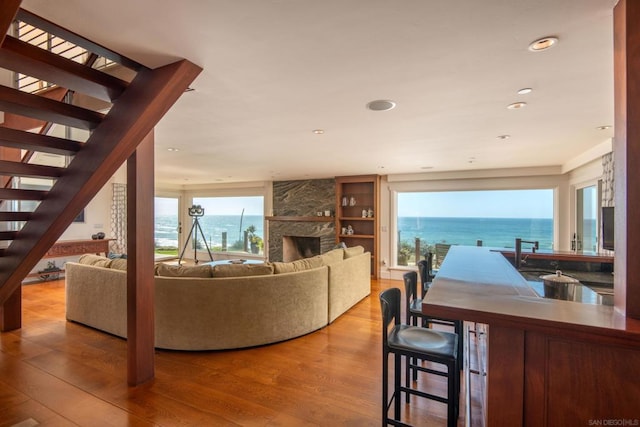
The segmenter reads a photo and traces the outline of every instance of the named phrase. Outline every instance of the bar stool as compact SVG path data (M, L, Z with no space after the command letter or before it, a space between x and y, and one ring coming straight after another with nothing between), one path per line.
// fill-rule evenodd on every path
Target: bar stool
M458 354L463 355L463 322L459 320L454 320L438 318L430 316L422 312L422 298L418 298L417 283L418 275L414 270L404 273L403 278L405 286L406 324L409 325L418 326L418 319L422 327L428 328L433 324L442 325L452 327L454 332L458 335ZM409 371L415 367L415 360L408 362L406 368L407 382L410 374ZM413 380L417 380L417 372L414 368L413 373ZM462 362L460 359L459 369L462 370Z
M415 395L447 404L447 426L452 427L456 426L459 410L460 374L458 367L458 334L440 331L400 323L400 305L401 291L397 288L390 288L380 293L380 299L383 322L383 339L382 343L383 357L383 387L382 394L383 425L409 426L401 421L401 395L404 391L406 396ZM447 397L439 396L410 387L411 383L407 381L404 387L401 382L402 373L401 363L403 355L407 360L407 364L411 358L432 362L446 367L446 372L421 366L415 366L416 370L427 373L447 377ZM389 354L394 354L394 388L390 399L388 389ZM392 403L394 407L394 415L391 419L388 413ZM393 327L389 327L393 320Z

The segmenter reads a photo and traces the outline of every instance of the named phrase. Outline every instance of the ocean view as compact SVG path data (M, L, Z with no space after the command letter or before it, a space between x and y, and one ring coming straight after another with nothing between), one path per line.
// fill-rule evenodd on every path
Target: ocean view
M467 245L476 245L476 240L482 240L484 246L513 248L516 236L526 240L539 240L540 249L551 250L553 243L553 220L549 218L538 219L516 218L445 218L423 217L400 217L398 222L399 240L413 244L416 237L421 238L421 245L433 245L437 243L445 243ZM241 222L241 215L207 215L199 219L200 225L207 241L211 248L221 246L223 232L227 232L227 245L230 246L235 242L242 239L244 230L251 225L255 226L257 235L264 237L263 216L245 215ZM156 247L178 247L177 221L177 215L156 215L155 232ZM192 223L183 224L183 230L186 234L192 228Z
M415 237L420 238L422 246L443 243L465 245L476 245L477 240L482 240L483 246L513 248L517 237L527 240L538 241L540 249L551 250L553 245L553 220L549 218L449 218L419 217L399 217L398 225L399 235L399 240L413 244Z
M239 215L206 215L199 218L199 224L210 248L221 247L223 232L227 232L227 245L231 246L237 241L243 239L243 231L251 225L255 226L257 235L264 238L263 221L263 217L256 215L245 215L242 217ZM178 247L178 234L177 229L178 219L176 215L155 215L155 247ZM187 233L191 230L193 223L190 222L182 225L183 233ZM196 236L201 239L200 231Z

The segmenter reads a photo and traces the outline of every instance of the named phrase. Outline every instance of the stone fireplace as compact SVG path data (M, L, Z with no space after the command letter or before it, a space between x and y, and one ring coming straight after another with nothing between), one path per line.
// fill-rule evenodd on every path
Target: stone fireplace
M320 247L321 241L320 237L289 236L283 236L282 250L283 254L283 262L289 262L304 258L308 258L317 255L321 253Z
M270 261L289 261L307 257L327 252L335 246L335 223L333 213L335 206L335 179L330 179L317 180L281 181L273 183L273 216L267 218L268 222L268 252ZM327 210L331 212L331 216L317 216L317 212L323 212Z

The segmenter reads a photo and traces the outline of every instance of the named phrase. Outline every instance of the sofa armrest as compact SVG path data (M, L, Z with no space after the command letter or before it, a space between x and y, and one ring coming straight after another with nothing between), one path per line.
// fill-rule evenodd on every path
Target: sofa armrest
M371 255L368 251L357 256L345 259L341 262L336 263L329 266L329 324L357 303L371 293Z

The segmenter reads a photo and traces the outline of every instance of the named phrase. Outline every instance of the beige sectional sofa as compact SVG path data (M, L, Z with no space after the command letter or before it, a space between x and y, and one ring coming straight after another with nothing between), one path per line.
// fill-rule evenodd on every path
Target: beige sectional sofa
M155 288L155 344L157 348L180 350L217 350L249 347L277 342L301 336L326 326L370 293L370 254L361 248L334 249L320 256L288 263L267 263L263 265L201 265L191 268L156 265ZM84 256L78 263L66 262L66 316L68 320L84 324L126 339L126 260L114 260L92 255Z

